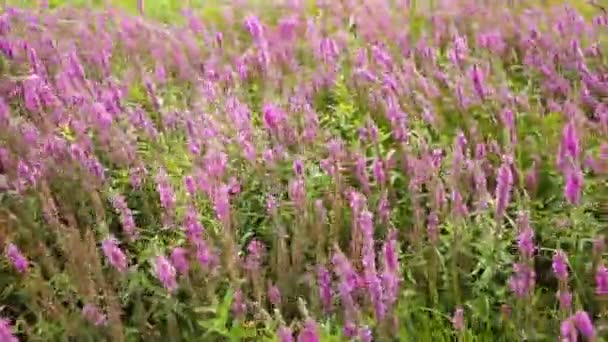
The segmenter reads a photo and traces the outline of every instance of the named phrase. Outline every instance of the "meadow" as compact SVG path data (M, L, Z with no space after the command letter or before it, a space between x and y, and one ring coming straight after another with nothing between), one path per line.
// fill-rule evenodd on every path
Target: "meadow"
M33 341L362 341L608 341L608 277L606 239L608 232L608 10L600 2L435 0L323 0L245 1L7 0L0 18L0 342Z

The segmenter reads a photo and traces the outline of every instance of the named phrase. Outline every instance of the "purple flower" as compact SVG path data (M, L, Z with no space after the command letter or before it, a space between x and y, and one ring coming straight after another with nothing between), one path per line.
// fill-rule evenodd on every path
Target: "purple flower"
M569 122L569 123L565 125L562 132L561 151L561 156L563 159L570 158L574 161L578 160L581 152L580 142L576 128L573 122Z
M128 264L127 263L127 258L123 251L120 248L118 244L118 240L111 236L102 241L102 249L104 253L110 264L120 272L123 273L127 271Z
M92 324L96 326L103 326L107 324L107 316L95 305L89 303L84 306L82 310L82 314L85 318L87 320Z
M578 341L577 332L575 327L571 319L570 319L563 321L560 326L560 335L562 340L560 341L565 342L574 342Z
M293 162L293 166L294 174L298 176L303 176L304 164L301 159L298 159Z
M241 289L238 289L234 294L233 301L231 306L231 310L233 314L237 320L243 320L247 312L247 304L245 303L245 299L243 293Z
M311 319L307 319L307 320L303 328L300 332L297 339L297 342L320 342L320 338L317 331L317 325L315 321Z
M572 318L573 321L580 333L588 339L589 339L595 336L595 332L592 321L587 312L583 311L577 311Z
M383 300L386 307L391 307L396 302L399 290L400 280L400 275L398 259L398 245L396 237L396 231L390 231L382 249L383 263L383 268L381 277L383 289Z
M6 254L7 258L8 258L15 269L20 273L26 273L28 266L28 261L23 255L17 246L11 243L9 243L7 247Z
M596 279L596 294L601 295L607 295L608 293L608 270L602 263L598 268L596 272L595 281Z
M528 295L533 289L535 285L536 275L534 269L528 265L524 263L516 263L514 266L514 272L513 276L509 280L509 286L512 292L517 296L522 298Z
M572 300L572 294L569 290L561 291L561 290L557 292L556 296L558 299L560 304L560 308L562 311L566 311L570 309L571 308Z
M485 82L485 75L483 70L476 64L474 64L470 71L470 77L473 83L473 87L478 97L482 100L484 100L487 94Z
M266 104L263 108L263 115L264 125L269 132L274 132L278 129L286 115L282 110L274 105L270 104Z
M123 229L127 235L131 239L135 239L138 235L133 216L131 211L126 202L125 198L121 195L118 194L112 197L112 204L115 210L119 213L121 222Z
M338 289L341 301L348 312L353 312L355 309L355 303L353 297L353 292L359 288L359 277L349 260L342 252L338 250L332 255L332 263L334 267L334 272L338 277L340 281L338 285Z
M564 195L569 202L574 205L579 205L580 201L584 178L581 170L577 167L570 170L567 174L566 182L564 191Z
M535 247L534 244L534 232L531 228L529 222L529 218L527 213L522 213L518 220L518 224L520 228L520 232L518 236L518 247L520 252L523 256L527 258L531 258L534 252Z
M293 336L293 332L287 327L283 325L281 325L278 330L277 333L278 338L279 342L293 342L294 340Z
M281 294L279 288L275 285L270 284L268 290L268 297L270 302L275 306L279 306L281 302Z
M167 212L171 212L174 209L176 201L175 195L171 186L167 175L165 170L161 169L156 177L156 187L160 197L160 201L161 205Z
M496 191L495 193L496 201L496 215L498 219L502 218L508 205L510 201L510 194L514 181L510 163L505 162L501 166L498 171Z
M383 161L378 158L374 160L373 165L373 174L377 184L384 184L386 180L386 174L384 170Z
M261 241L253 239L248 245L247 250L248 254L245 261L245 266L248 270L256 272L260 267L266 250L264 245Z
M464 310L461 306L457 307L452 318L452 324L455 330L460 332L464 330L465 329Z
M189 269L189 261L187 255L187 251L181 247L177 247L172 250L171 256L171 262L180 274L184 275L188 273Z
M0 319L0 341L5 342L19 342L18 338L13 335L12 328L10 323L7 319L1 318Z
M289 190L288 188L290 198L294 203L298 209L302 210L306 205L306 188L304 178L299 177L289 183Z
M360 341L363 342L371 342L373 341L373 337L372 330L368 327L363 327L359 329L359 331L358 336Z
M552 267L553 271L558 279L562 282L567 281L568 276L568 272L567 257L563 251L559 250L554 254L553 259Z
M375 308L376 315L380 320L385 316L385 308L382 300L383 294L381 282L377 274L374 236L373 215L370 211L365 210L360 213L358 221L358 226L360 227L363 237L362 257L363 275L372 302Z
M332 308L332 297L331 280L331 276L329 272L325 266L319 265L317 268L317 282L320 300L322 304L323 308L326 313L330 312Z
M153 259L153 271L155 275L166 289L170 292L172 292L176 290L178 286L176 279L176 270L169 260L164 256L158 256Z

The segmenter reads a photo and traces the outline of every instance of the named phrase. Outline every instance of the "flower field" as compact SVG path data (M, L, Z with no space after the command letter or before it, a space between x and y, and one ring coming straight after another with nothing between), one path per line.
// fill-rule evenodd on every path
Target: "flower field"
M608 341L608 251L605 247L608 230L608 10L598 2L435 0L343 0L228 1L210 5L197 1L98 1L8 1L0 15L0 342L29 341L414 341Z

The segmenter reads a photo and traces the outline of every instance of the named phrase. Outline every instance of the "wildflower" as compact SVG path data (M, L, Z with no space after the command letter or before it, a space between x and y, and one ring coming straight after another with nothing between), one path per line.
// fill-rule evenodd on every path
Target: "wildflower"
M524 297L528 295L533 289L535 284L536 276L534 269L528 265L524 263L516 263L514 266L514 275L510 278L509 282L509 286L512 292L513 292L519 297Z
M552 265L553 271L558 279L558 280L562 281L566 281L568 277L568 273L567 258L563 251L558 251L554 254L553 259L553 261Z
M187 256L187 251L181 247L177 247L172 250L171 256L171 262L180 274L187 274L189 269L189 262Z
M373 216L371 212L365 210L359 215L358 224L361 229L364 241L363 244L362 256L363 274L371 299L371 300L375 307L375 311L378 318L382 318L385 314L385 309L384 304L382 301L382 287L377 272L375 260L374 241L373 232L374 234L373 220Z
M374 160L373 165L373 172L376 183L380 185L385 183L386 179L386 175L384 170L383 163L381 159L378 158Z
M184 178L184 183L186 190L190 196L195 196L197 192L197 186L195 181L193 177L189 175Z
M577 332L572 320L568 319L561 323L560 328L561 341L564 342L574 342L578 341Z
M485 83L485 77L484 72L476 63L472 68L470 72L470 77L473 83L473 87L477 95L481 100L485 99L487 93Z
M342 252L337 250L332 257L332 263L334 267L334 271L340 281L338 285L338 291L342 302L348 312L352 312L355 308L355 303L353 297L353 292L359 288L359 277L349 260Z
M464 310L461 306L457 307L452 318L452 324L455 330L460 332L464 330L465 328L464 314Z
M571 307L572 301L572 294L569 290L565 290L563 291L561 290L557 292L556 297L558 298L560 305L560 309L564 311L568 311Z
M514 182L511 168L510 164L506 162L501 165L498 171L497 184L495 193L496 201L496 215L498 219L502 218L510 201L510 193Z
M303 160L298 159L293 162L293 166L294 174L298 176L302 176L303 175L304 165L302 161Z
M564 191L564 195L569 202L574 205L580 204L581 193L583 185L583 181L584 181L582 172L578 167L569 171L567 175L565 187Z
M92 324L96 326L103 326L107 324L107 317L98 307L94 305L89 303L84 306L82 310L82 315Z
M110 264L120 272L123 273L127 271L127 258L123 251L119 248L118 241L113 237L111 236L102 241L102 249L104 253Z
M3 318L0 318L0 341L5 342L19 342L18 338L13 335L12 328L8 320Z
M562 138L560 148L560 156L561 160L567 160L567 158L571 158L572 161L578 161L581 151L580 140L574 124L573 122L570 122L564 126L562 133Z
M588 339L592 338L596 334L590 317L587 312L583 311L577 311L572 318L573 321L580 333Z
M383 268L381 278L382 278L383 296L384 303L386 307L391 307L396 302L399 290L400 276L398 258L398 247L395 230L390 231L386 240L382 248L383 264Z
M526 258L531 258L534 252L535 247L534 244L534 231L530 228L529 218L528 214L524 212L525 213L521 213L518 219L518 224L520 231L518 238L518 247L521 254Z
M359 329L359 331L358 336L360 341L363 342L371 342L373 341L373 337L372 330L368 327L363 327Z
M196 249L196 257L199 263L203 266L208 268L216 261L216 257L206 241L202 239L198 239L195 243Z
M279 306L281 302L281 294L279 288L275 285L269 284L268 293L268 297L270 302L275 306Z
M117 194L112 199L112 204L115 210L119 213L122 226L125 232L131 239L135 239L138 235L136 229L135 222L131 211L126 202L125 198L121 195Z
M165 210L170 211L174 209L176 201L175 195L171 186L167 175L164 169L161 169L156 177L157 189L160 197L160 201L161 205Z
M263 27L259 19L255 16L248 16L245 20L244 25L247 30L253 38L257 40L262 39L263 39Z
M598 268L596 272L595 281L596 279L596 294L601 295L607 295L608 293L608 270L602 263Z
M169 260L164 256L157 256L153 261L153 271L155 275L160 281L165 288L170 292L175 291L178 287L176 279L176 270Z
M294 340L293 336L293 332L287 327L283 325L281 325L278 330L277 333L278 338L279 342L293 342Z
M275 132L279 127L285 116L285 113L279 108L271 104L266 104L263 108L263 113L264 127L271 132Z
M243 293L241 289L238 289L234 294L232 305L231 304L231 309L233 314L237 320L241 320L245 317L247 310L247 305L246 305Z
M317 268L317 282L320 300L322 304L323 308L326 313L331 311L332 301L331 276L329 272L325 266L319 265Z
M7 257L15 268L19 273L26 273L28 266L28 261L23 255L17 246L11 243L9 243L7 247L6 253Z
M317 331L317 327L316 322L315 322L311 319L307 319L307 320L303 328L300 332L298 336L297 342L320 342L320 338Z
M290 182L289 187L289 197L299 209L303 209L306 204L306 191L304 179L301 176Z
M260 240L253 240L247 245L247 250L248 254L245 261L245 265L246 269L256 272L260 268L265 252L265 247Z

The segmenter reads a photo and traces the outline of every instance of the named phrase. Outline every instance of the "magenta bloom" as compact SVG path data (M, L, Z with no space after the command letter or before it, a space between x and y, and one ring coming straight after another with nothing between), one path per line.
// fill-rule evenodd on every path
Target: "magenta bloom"
M0 318L0 341L5 342L19 342L19 340L13 335L12 328L8 320L3 318Z
M575 168L567 172L566 182L564 192L565 197L570 203L577 206L580 202L581 195L584 179L582 172L579 168Z
M189 261L187 257L187 252L184 248L180 247L177 247L172 251L171 256L171 262L180 274L187 274L189 270Z
M299 334L297 340L297 342L320 342L320 338L317 331L317 327L316 322L311 319L308 319L305 324L305 325Z
M279 329L278 328L277 334L279 341L280 342L293 342L294 340L292 330L287 327L282 325Z
M514 181L511 166L506 162L501 165L498 171L496 191L495 190L496 204L496 215L498 219L502 218L510 201L510 196Z
M595 278L596 282L596 294L601 295L607 295L608 293L608 270L603 264L598 267Z
M245 303L245 299L243 293L241 289L238 289L234 294L233 301L231 306L231 310L233 314L238 320L243 320L247 312L247 304Z
M455 330L458 331L463 331L465 327L464 314L464 310L461 306L457 307L452 318L452 324Z
M553 257L552 269L558 279L563 282L567 281L568 276L568 272L567 257L563 251L557 251Z
M153 271L155 275L166 289L170 292L172 292L176 290L178 286L176 279L176 269L165 256L157 256L153 261Z
M86 304L82 310L82 314L85 318L87 320L92 324L96 326L103 326L107 324L107 316L96 306L92 304Z
M595 332L592 321L587 312L583 311L577 311L572 318L575 325L579 331L582 335L589 339L595 335Z
M257 271L260 267L262 262L265 255L266 249L264 245L261 241L257 240L252 240L247 247L248 254L245 261L245 266L247 270L253 271Z
M127 258L123 251L119 248L118 241L114 237L110 236L102 242L102 249L109 263L116 269L120 272L123 273L127 271L128 264L127 263Z
M572 300L572 294L570 291L566 290L567 291L561 291L561 290L557 292L556 297L558 298L560 305L560 309L564 311L568 310L571 308Z
M332 310L332 297L331 280L331 276L329 272L325 266L321 265L317 269L317 282L320 300L322 304L323 308L326 313Z
M280 305L281 301L281 295L280 291L278 287L274 285L269 285L268 292L268 297L270 302L275 306L276 306Z
M513 276L509 280L509 286L512 292L513 292L519 297L524 297L528 295L533 289L535 285L536 275L534 269L528 265L523 263L516 263L514 266L514 272Z
M6 252L7 257L11 263L19 273L26 273L28 266L28 261L23 255L17 246L9 242Z
M578 336L576 328L573 323L570 319L563 321L560 326L560 331L561 341L566 342L574 342L578 341Z

